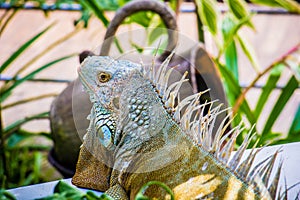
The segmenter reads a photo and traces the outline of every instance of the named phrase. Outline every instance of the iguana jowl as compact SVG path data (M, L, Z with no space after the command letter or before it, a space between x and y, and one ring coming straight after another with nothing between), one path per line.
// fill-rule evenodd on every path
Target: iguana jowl
M123 60L118 61L108 57L93 56L86 58L79 69L79 75L85 90L89 93L93 106L89 117L90 124L81 149L75 175L72 180L75 185L104 191L116 199L133 199L142 185L152 180L161 181L173 189L176 199L271 199L278 198L278 181L280 174L280 166L277 170L275 178L270 182L270 176L277 153L256 166L251 166L258 151L254 151L244 160L240 160L251 138L247 137L234 156L230 159L236 137L241 130L241 126L234 128L228 133L224 133L229 124L226 117L216 133L212 133L216 116L224 111L220 106L212 107L206 115L203 114L204 107L211 104L199 104L199 98L202 93L195 94L181 100L178 97L181 84L186 81L184 76L177 82L167 86L172 69L167 67L170 57L156 71L153 67L147 70L141 65ZM146 194L153 197L164 198L165 194L157 187L149 187Z

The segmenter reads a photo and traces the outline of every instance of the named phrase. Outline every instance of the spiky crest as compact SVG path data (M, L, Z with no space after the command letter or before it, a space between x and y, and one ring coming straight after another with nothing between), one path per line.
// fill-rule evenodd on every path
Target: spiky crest
M242 159L245 155L245 151L255 134L252 133L254 126L250 131L242 143L232 157L237 136L244 130L241 123L227 132L226 131L233 119L230 117L231 113L227 114L217 129L214 129L216 119L220 114L228 111L230 109L222 109L222 105L214 106L216 101L206 102L201 105L199 100L201 95L209 91L208 90L197 93L180 100L180 89L183 83L188 81L187 76L187 72L184 73L180 80L168 85L169 79L173 69L168 67L171 59L174 54L174 50L161 65L157 70L154 66L154 61L149 69L144 68L144 76L152 82L167 111L194 143L208 152L237 176L244 181L254 185L260 193L266 193L265 189L260 187L259 182L263 182L268 191L268 195L272 198L278 197L279 193L279 181L282 164L282 161L276 171L275 176L271 182L270 174L273 170L274 163L280 150L277 151L271 156L253 167L253 162L261 149L252 149L249 155L243 161ZM204 114L204 109L209 106L208 114ZM212 130L216 130L215 134Z

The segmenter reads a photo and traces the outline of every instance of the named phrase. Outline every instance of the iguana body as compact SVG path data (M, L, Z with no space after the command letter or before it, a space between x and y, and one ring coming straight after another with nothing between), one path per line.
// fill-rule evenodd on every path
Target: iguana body
M212 133L215 119L218 114L222 112L219 106L212 108L207 115L203 114L204 105L199 105L200 93L179 101L178 96L178 91L185 78L167 87L170 72L167 68L169 57L158 70L151 69L147 71L140 65L126 61L116 61L108 57L93 56L86 59L79 70L80 78L94 105L89 118L91 122L81 150L75 176L72 181L76 185L104 191L116 199L133 199L141 186L150 181L159 181L164 183L174 190L176 199L270 199L276 197L279 171L273 183L268 180L276 155L268 160L269 166L261 164L251 171L250 167L257 152L253 152L243 163L240 160L249 142L249 137L244 142L233 158L229 161L229 156L233 149L234 141L241 128L239 127L226 134L224 132L228 124L224 122L216 133ZM146 194L153 197L164 198L166 194L157 187L149 187ZM259 177L263 174L263 183ZM174 101L178 101L176 107Z

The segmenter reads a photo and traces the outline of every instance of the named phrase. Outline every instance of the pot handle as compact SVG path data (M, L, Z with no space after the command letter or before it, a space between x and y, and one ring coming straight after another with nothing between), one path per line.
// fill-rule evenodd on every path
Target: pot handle
M103 44L101 48L100 55L104 56L108 54L112 43L114 38L113 38L118 28L124 19L129 16L137 12L142 11L151 11L160 15L168 31L168 44L166 49L162 55L160 56L159 60L164 60L172 51L176 46L178 39L177 27L176 18L174 12L167 6L163 3L159 1L147 0L135 0L128 3L121 8L116 12L115 17L111 21L107 29Z

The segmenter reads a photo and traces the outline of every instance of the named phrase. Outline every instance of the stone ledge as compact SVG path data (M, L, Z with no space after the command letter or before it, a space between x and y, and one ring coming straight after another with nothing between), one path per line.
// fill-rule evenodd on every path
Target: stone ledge
M278 158L275 164L277 166L282 158L283 160L283 164L281 177L280 181L280 185L284 188L286 178L286 183L288 188L293 185L300 182L300 167L299 169L300 163L300 142L292 143L288 144L265 147L257 156L255 163L257 163L261 161L269 156L277 150L281 148L283 150L279 154ZM59 182L57 181L50 182L28 186L7 190L15 195L18 200L29 200L33 199L40 198L53 194L54 187ZM299 184L292 188L288 192L288 199L295 199L300 198L300 193L299 195L300 188L300 184ZM63 179L64 181L72 186L71 179ZM86 189L79 189L83 192L89 191ZM98 196L101 192L94 191ZM251 152L248 149L246 154Z

